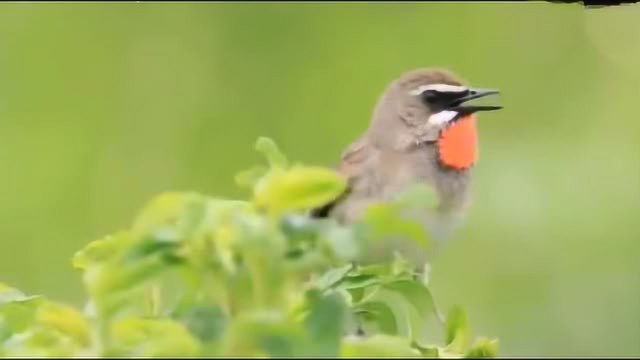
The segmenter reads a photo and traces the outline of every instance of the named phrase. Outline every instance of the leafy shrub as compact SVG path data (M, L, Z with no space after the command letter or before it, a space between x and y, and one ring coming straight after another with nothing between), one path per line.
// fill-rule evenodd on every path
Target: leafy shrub
M426 245L427 238L420 228L398 215L399 209L429 200L419 191L395 203L374 205L361 223L344 227L330 219L312 219L305 212L339 195L346 187L345 181L332 170L289 163L270 139L260 138L256 148L267 156L268 167L258 166L237 176L238 182L254 191L249 201L230 200L193 193L165 193L152 200L128 228L90 243L73 257L73 266L81 272L89 300L82 310L38 296L30 296L0 283L0 355L5 357L140 356L150 357L245 356L401 357L492 357L496 354L497 341L480 337L471 345L466 314L455 305L444 320L437 310L425 276L420 275L399 255L381 262L366 262L368 246L384 236L406 236ZM443 335L440 344L426 331L429 320L436 320Z

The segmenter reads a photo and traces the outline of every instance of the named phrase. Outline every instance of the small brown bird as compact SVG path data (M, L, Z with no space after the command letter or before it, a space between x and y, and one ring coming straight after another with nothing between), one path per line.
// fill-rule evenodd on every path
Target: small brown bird
M349 146L343 154L338 171L348 179L348 188L338 199L312 212L314 217L332 217L345 224L351 223L359 219L368 205L374 202L384 202L392 199L413 184L419 183L428 185L435 189L438 199L438 207L421 218L432 239L441 240L447 237L459 222L469 205L471 172L478 158L476 120L476 112L501 109L501 106L465 105L467 101L498 93L498 90L469 88L455 74L443 69L425 68L407 72L388 85L375 106L369 127L362 136ZM413 242L395 239L375 251L381 256L389 256L396 250L418 266L427 262L427 254Z

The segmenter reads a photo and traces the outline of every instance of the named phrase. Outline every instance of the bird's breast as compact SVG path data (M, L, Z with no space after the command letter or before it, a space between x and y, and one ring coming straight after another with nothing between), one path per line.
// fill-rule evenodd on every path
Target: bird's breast
M411 152L411 157L410 166L403 171L412 174L409 176L404 175L405 178L410 178L418 182L431 186L437 193L441 210L451 211L453 212L464 211L469 201L470 170L460 170L443 168L437 159L437 150L433 144L428 144L417 148Z

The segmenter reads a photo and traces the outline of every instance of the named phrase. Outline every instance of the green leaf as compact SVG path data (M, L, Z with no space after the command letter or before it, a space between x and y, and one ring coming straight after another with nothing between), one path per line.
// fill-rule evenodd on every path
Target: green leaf
M283 217L280 223L280 229L287 238L290 247L294 247L300 249L307 250L311 247L313 247L321 230L320 224L305 216L297 214L290 214Z
M308 295L311 306L310 312L305 321L305 323L310 340L308 345L305 350L306 356L319 357L338 357L340 341L346 324L346 309L341 297L337 294L331 294L327 296L322 296L318 291L311 291Z
M353 229L345 227L331 226L323 232L323 239L329 250L332 257L334 256L341 261L356 261L361 252L361 245L355 235Z
M265 137L260 137L257 141L255 146L256 150L257 150L265 155L269 163L272 168L286 168L288 165L288 161L286 157L280 150L276 144L272 139Z
M388 263L385 262L381 263L370 264L365 266L359 266L357 270L353 273L355 277L355 274L364 275L377 276L375 277L385 278L393 274L393 267Z
M135 220L132 226L132 231L134 235L144 238L151 234L159 239L165 239L169 241L180 241L191 236L198 230L200 225L206 216L208 202L206 198L200 194L188 192L184 193L178 192L166 192L155 197L150 201L146 205Z
M339 196L346 189L346 180L334 171L320 167L295 166L285 171L275 172L261 181L254 189L254 201L259 208L266 209L272 213L279 213L312 208L323 205Z
M390 304L385 302L371 301L367 302L363 303L356 308L354 310L360 322L365 333L373 334L380 333L391 335L395 335L400 333L398 322L396 316Z
M394 276L411 275L413 274L413 270L408 261L399 253L395 251L393 261L391 265L391 271Z
M295 356L294 344L288 339L286 335L274 334L265 334L259 341L261 347L265 353L272 357L291 357Z
M0 305L10 302L18 300L23 300L28 297L24 293L19 290L0 282Z
M449 312L446 320L445 329L446 327L445 341L447 345L447 350L452 352L463 353L469 342L469 331L468 320L466 314L462 308L458 306L453 306Z
M434 313L433 300L429 291L426 287L417 281L413 280L398 280L385 283L374 289L368 291L370 294L364 294L357 307L358 311L365 311L374 315L376 320L381 322L378 326L385 334L404 336L414 341L423 341L424 330L428 317ZM384 309L390 309L393 317L393 321L394 325L390 325L388 315Z
M348 264L341 267L331 269L322 274L322 275L313 281L313 285L318 289L322 291L326 290L332 287L342 281L353 268L353 264Z
M168 269L168 266L160 255L146 257L126 266L122 264L113 264L108 267L103 267L95 280L94 293L101 297L115 295L119 292L127 291L142 286L146 281Z
M422 346L418 344L414 343L413 346L418 350L419 350L423 357L428 358L440 358L441 356L441 352L439 347L434 345L430 346Z
M380 287L375 293L375 294L366 301L371 302L378 302L387 305L391 310L395 320L397 331L396 333L390 333L393 335L399 335L413 340L417 338L421 329L421 325L420 320L416 311L403 295L393 291L391 291L384 287Z
M170 253L176 251L179 246L180 245L172 242L157 241L158 239L150 237L134 245L126 252L126 256L123 260L123 264L133 264L138 261L142 260L146 257L157 255L161 255L164 253Z
M421 357L420 351L412 348L409 340L404 338L394 336L378 334L368 338L349 337L344 340L341 350L341 357L376 358L390 358Z
M116 234L107 236L101 239L91 242L82 249L75 253L72 259L72 263L73 267L82 270L86 270L89 266L111 260L121 254L131 241L128 233L124 232L121 232Z
M353 275L347 276L341 284L340 287L346 289L351 290L365 288L376 285L381 284L383 280L379 277L374 275L361 274L359 275Z
M97 297L99 302L116 304L122 296L121 292L128 291L140 287L148 280L175 265L178 259L175 254L179 244L172 242L165 242L151 236L140 241L129 233L122 232L116 236L91 244L82 251L78 252L74 258L74 263L85 270L85 283L93 296Z
M386 237L393 236L398 236L405 237L417 242L424 250L428 249L429 243L429 238L426 227L419 222L411 219L401 213L397 205L378 203L370 205L367 209L363 218L363 222L371 231L372 240L379 240Z
M2 319L7 329L14 333L21 332L34 325L37 319L36 316L38 308L45 300L42 296L25 296L23 297L19 297L0 305L0 319Z
M193 357L198 355L200 351L200 345L184 326L177 322L167 319L148 319L131 317L119 321L114 324L111 331L114 344L110 352L112 356L125 357Z
M482 337L477 339L465 355L465 357L470 358L493 358L497 356L498 348L499 343L497 339L490 339Z
M185 204L182 212L178 219L176 226L179 232L184 239L188 239L197 233L207 214L208 206L207 208L208 203L204 197L191 195L189 201Z
M34 356L71 356L81 346L89 345L89 326L83 316L76 310L69 306L48 301L42 296L27 296L16 290L3 285L0 292L1 299L0 306L0 340L6 341L3 346L3 356L15 357Z
M384 285L384 288L402 294L406 300L410 303L417 312L421 319L424 320L434 313L435 309L432 295L428 288L416 281L410 280L401 280L393 282Z
M185 313L178 316L178 319L189 329L191 333L203 342L214 342L219 340L222 336L227 325L228 320L220 308L220 307L212 305L192 305Z
M30 357L51 358L73 357L80 355L80 349L70 338L65 336L54 330L45 328L35 328L19 335L10 338L0 349L2 353L3 357L14 358Z
M90 330L88 321L79 311L72 307L64 304L53 302L45 302L37 309L37 318L39 323L46 327L54 329L74 339L79 345L89 345Z
M280 357L301 356L304 352L305 339L303 330L299 325L288 320L280 312L266 311L256 311L242 314L234 320L225 336L222 356L229 357L254 357L261 356Z
M259 165L243 171L239 173L235 176L235 181L238 186L244 187L253 188L260 180L263 177L268 173L268 167L261 165Z

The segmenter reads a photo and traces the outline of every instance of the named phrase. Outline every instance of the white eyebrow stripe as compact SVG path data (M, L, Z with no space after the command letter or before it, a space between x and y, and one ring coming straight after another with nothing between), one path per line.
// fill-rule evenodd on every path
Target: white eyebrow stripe
M446 84L431 84L427 85L423 85L409 92L412 95L418 95L428 90L434 90L440 92L460 92L467 91L469 88L462 86L458 86Z

